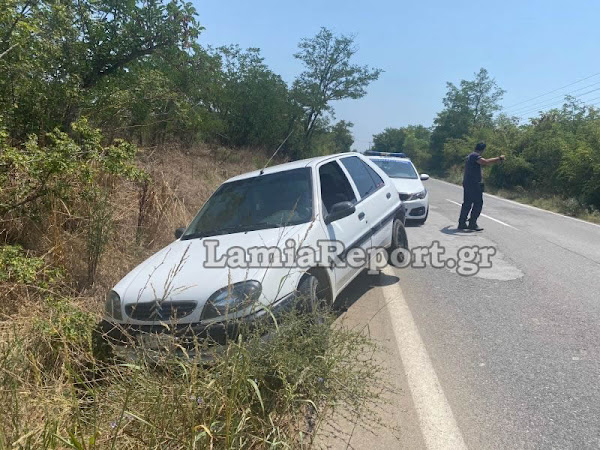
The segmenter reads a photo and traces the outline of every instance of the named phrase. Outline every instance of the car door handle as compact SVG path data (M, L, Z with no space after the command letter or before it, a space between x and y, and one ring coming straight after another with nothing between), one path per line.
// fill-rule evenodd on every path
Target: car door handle
M364 212L360 212L358 216L359 220L363 220L365 216L365 213Z
M391 198L391 194L389 191L386 195L387 200L388 199Z

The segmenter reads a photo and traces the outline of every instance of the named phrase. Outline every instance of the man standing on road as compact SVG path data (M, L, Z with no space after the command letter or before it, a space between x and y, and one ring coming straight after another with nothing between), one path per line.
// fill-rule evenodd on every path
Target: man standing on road
M481 212L483 204L483 193L484 187L482 177L482 172L483 166L491 165L499 162L505 159L504 155L495 158L485 159L481 156L486 147L486 143L480 142L476 144L474 152L468 155L466 161L463 181L464 197L459 219L458 229L463 230L467 229L477 231L482 231L483 229L477 225L477 220ZM469 222L467 226L467 218L470 212Z

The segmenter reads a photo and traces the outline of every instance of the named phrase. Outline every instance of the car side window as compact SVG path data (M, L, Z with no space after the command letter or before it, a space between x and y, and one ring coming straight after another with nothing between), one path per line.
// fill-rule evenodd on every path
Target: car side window
M364 164L372 178L376 186L376 188L378 188L384 185L385 183L381 177L367 164L362 161L360 161Z
M358 189L361 198L365 198L384 184L382 178L366 164L357 157L349 157L341 160L342 163L348 171Z
M320 167L319 173L321 188L321 198L325 209L324 213L327 214L335 203L346 201L356 203L357 200L351 185L343 171L335 160Z

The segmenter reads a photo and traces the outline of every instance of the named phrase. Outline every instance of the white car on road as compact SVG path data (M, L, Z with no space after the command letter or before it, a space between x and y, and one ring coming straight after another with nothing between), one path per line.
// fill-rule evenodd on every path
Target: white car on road
M424 223L427 219L429 210L429 201L428 192L422 182L430 178L428 174L419 174L414 165L408 158L403 158L379 156L370 156L369 158L387 174L392 180L406 209L406 219L420 223Z
M275 313L288 307L301 294L309 309L324 301L332 303L340 292L366 267L366 263L351 261L355 254L366 253L375 247L393 249L408 248L404 225L404 209L392 180L376 165L361 155L346 153L288 163L234 177L221 185L205 204L187 228L177 230L175 241L142 263L123 278L107 296L105 319L102 325L109 337L119 339L125 328L128 340L146 332L159 333L171 328L191 330L196 338L209 337L220 344L237 329L233 319L252 320L266 314L266 308ZM279 252L279 259L290 248L321 249L324 244L334 248L333 260L316 257L315 263L300 262L296 259L284 266L274 264L269 252L266 261L253 259L260 251Z

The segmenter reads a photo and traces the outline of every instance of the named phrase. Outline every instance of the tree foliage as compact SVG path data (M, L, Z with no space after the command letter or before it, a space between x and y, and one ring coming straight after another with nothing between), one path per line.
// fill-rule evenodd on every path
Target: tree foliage
M302 107L305 113L303 120L303 130L306 137L310 139L319 123L325 113L333 113L331 102L346 99L360 99L366 94L366 87L373 81L377 80L382 71L364 66L353 64L351 60L358 50L354 42L355 37L342 35L336 36L332 31L322 27L318 34L312 38L304 38L299 45L299 51L294 56L303 63L305 69L294 82L294 94L297 101Z
M96 97L94 89L101 81L112 75L123 75L129 70L130 65L163 49L184 48L198 35L200 29L195 20L195 12L191 4L176 0L166 2L154 1L132 2L82 0L62 2L26 0L2 1L0 15L0 54L12 49L0 59L0 71L3 75L0 84L0 109L5 112L5 122L16 137L22 138L31 133L42 134L58 126L65 130L79 117L81 107L94 104Z
M481 68L473 80L462 80L458 86L450 82L447 83L447 93L443 100L444 108L437 116L434 122L434 129L431 137L432 161L432 168L436 171L440 171L450 167L451 163L445 162L443 147L447 140L462 138L472 131L492 126L494 114L501 109L499 104L504 92L490 76L486 69Z
M227 134L223 136L225 143L235 146L243 146L276 148L288 133L294 119L299 112L291 101L287 85L280 76L271 71L265 64L258 48L243 51L237 46L219 48L216 53L223 65L222 92L215 104L215 108Z
M276 148L292 133L281 152L292 158L348 147L339 142L339 131L330 125L334 100L362 98L368 84L379 76L380 71L353 64L351 60L357 51L353 37L335 35L324 28L314 38L301 40L297 55L306 68L291 87L266 65L258 48L244 50L234 45L214 49L200 44L197 39L202 31L194 7L184 0L146 0L138 2L103 0L3 0L0 5L0 109L4 126L12 143L23 143L34 133L43 145L45 136L56 129L69 133L72 123L86 116L92 125L100 127L109 140L119 136L143 146L177 141L187 145L202 141L234 147ZM310 141L315 134L320 136L318 142Z
M387 128L382 132L373 136L373 149L377 151L388 152L399 152L404 153L413 160L418 167L424 168L429 166L430 159L429 148L431 136L431 130L421 125L416 126L409 126L401 128Z

